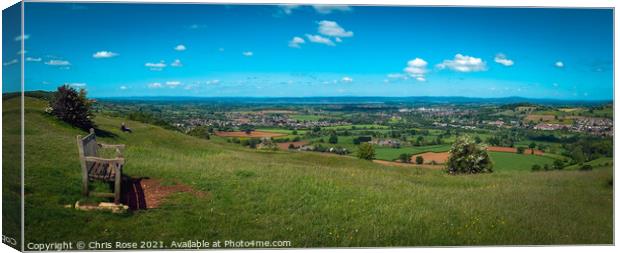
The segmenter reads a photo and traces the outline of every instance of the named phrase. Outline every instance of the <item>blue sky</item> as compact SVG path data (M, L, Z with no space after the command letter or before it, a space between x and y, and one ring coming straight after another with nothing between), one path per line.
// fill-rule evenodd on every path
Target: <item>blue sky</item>
M26 49L25 81L27 90L52 90L64 83L87 89L93 97L124 96L448 96L493 97L519 96L537 98L582 99L613 99L613 12L609 9L456 8L340 6L321 6L145 4L96 4L26 3L25 18ZM19 68L19 64L9 64L18 57L18 48L3 54L3 69ZM6 43L19 44L15 34L4 37Z

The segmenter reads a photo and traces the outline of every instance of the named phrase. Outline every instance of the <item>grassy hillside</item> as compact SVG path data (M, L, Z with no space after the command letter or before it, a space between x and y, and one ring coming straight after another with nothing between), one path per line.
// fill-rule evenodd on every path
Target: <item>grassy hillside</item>
M363 160L299 152L261 152L222 142L199 139L153 126L116 118L98 116L95 123L114 135L98 138L102 142L127 144L125 173L132 176L156 178L170 184L181 183L208 194L200 197L189 193L177 193L168 198L160 208L120 215L100 212L85 212L63 207L80 199L80 175L75 136L84 132L57 121L43 112L44 104L41 100L26 99L26 242L47 242L67 240L103 241L176 240L200 239L217 240L290 240L293 247L445 245L538 244L611 244L613 230L611 166L597 168L590 172L569 171L529 172L527 167L522 173L498 173L482 175L450 176L440 171L384 166ZM118 128L123 120L134 130L134 134L123 134ZM4 134L14 135L18 133L11 131Z

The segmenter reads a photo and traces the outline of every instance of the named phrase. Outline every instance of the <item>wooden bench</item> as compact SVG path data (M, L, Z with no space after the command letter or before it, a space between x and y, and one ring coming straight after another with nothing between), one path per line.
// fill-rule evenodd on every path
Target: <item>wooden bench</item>
M114 145L99 143L97 143L94 129L90 129L90 134L82 138L81 136L77 135L77 144L79 153L79 157L82 169L82 194L87 197L90 195L97 197L113 197L115 204L119 204L121 191L122 170L124 163L124 159L122 156L121 150L126 147L123 145ZM89 192L89 182L96 180L114 184L114 192L112 193ZM98 152L100 148L116 150L116 158L104 158L100 157Z

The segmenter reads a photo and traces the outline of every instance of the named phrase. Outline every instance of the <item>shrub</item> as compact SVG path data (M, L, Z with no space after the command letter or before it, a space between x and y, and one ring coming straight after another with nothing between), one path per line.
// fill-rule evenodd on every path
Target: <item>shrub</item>
M406 153L404 153L399 155L399 160L404 163L410 163L411 161L411 155Z
M582 171L590 171L594 168L590 165L588 164L584 164L580 166L579 170Z
M550 168L548 164L544 164L543 169L546 171L550 170Z
M424 160L425 159L421 156L416 156L415 160L416 162L416 164L423 164Z
M537 164L533 164L535 165L532 165L531 170L534 171L539 171L541 170L541 166Z
M555 160L553 163L553 169L556 170L562 170L564 167L564 162L561 160Z
M452 174L465 173L470 174L492 172L493 166L485 147L477 144L468 136L458 137L450 149L450 156L447 162L447 171Z
M523 147L517 147L516 151L518 155L519 154L524 154L525 148Z
M373 160L375 157L375 150L373 146L371 144L367 143L363 143L358 147L358 151L357 154L358 158L368 160Z
M332 144L336 144L338 143L338 139L337 135L334 134L330 136L328 140L328 142Z
M50 100L49 105L51 109L51 113L59 119L79 128L86 130L95 127L93 120L92 122L93 115L91 111L92 102L86 98L86 92L83 88L78 91L69 85L64 85L59 87Z

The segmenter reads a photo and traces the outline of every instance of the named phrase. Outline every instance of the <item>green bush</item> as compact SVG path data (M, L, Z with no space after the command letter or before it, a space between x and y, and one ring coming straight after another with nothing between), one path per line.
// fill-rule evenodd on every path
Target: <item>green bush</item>
M358 158L368 160L373 160L375 157L375 150L373 146L371 144L367 143L363 143L358 147L358 151L357 154Z
M86 98L86 92L83 88L78 91L69 85L64 85L59 87L50 100L49 105L51 109L51 113L59 119L79 128L86 130L96 127L91 119L94 117L91 111L92 102Z
M561 160L556 160L553 162L553 166L552 166L554 170L562 170L564 167L564 162Z
M485 173L493 171L493 165L485 147L478 144L468 136L458 137L450 149L450 156L447 162L447 169L450 174L464 174Z
M541 170L541 166L537 164L533 164L535 165L532 165L531 170L534 171L539 171Z
M594 168L590 165L588 164L584 164L580 166L579 170L582 171L590 171Z
M416 162L416 164L423 164L424 160L425 159L421 156L416 156L415 160Z
M406 153L404 153L399 155L399 160L404 163L410 163L411 161L411 155Z

